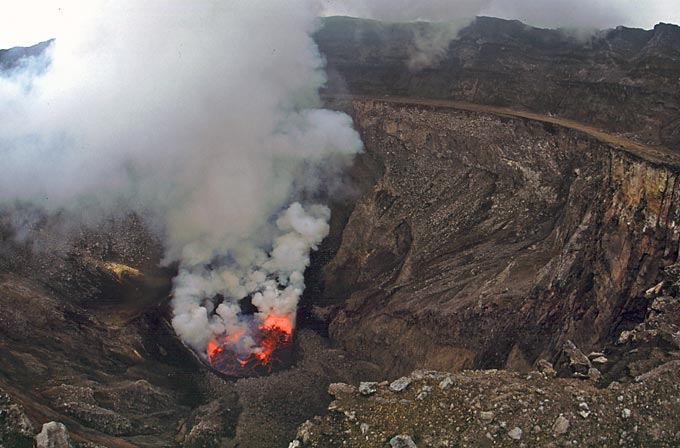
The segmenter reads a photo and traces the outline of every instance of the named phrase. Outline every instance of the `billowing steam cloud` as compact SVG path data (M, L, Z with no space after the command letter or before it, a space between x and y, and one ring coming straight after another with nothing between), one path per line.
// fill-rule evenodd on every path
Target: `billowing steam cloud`
M239 317L240 306L235 302L253 293L252 303L260 310L257 317L263 320L270 315L287 317L294 323L297 303L304 288L304 271L309 263L309 252L319 244L327 234L329 229L327 222L330 217L330 210L323 206L315 205L306 210L296 201L275 221L280 234L276 239L270 254L246 242L230 251L231 260L216 267L209 268L201 263L184 267L175 281L175 317L173 323L177 331L194 347L203 348L212 337L223 333L245 335L234 340L239 345L238 350L242 352L256 349L255 341L248 337L250 322ZM213 309L213 302L205 299L222 294L227 300ZM210 317L212 310L216 314Z
M302 274L309 261L309 253L328 233L329 210L321 205L293 202L302 198L313 198L324 177L347 165L362 146L348 116L319 108L318 89L325 82L322 61L310 36L315 28L317 11L311 1L246 0L189 2L181 0L93 2L84 11L77 2L64 10L68 24L49 51L50 66L41 61L0 78L0 202L31 201L52 210L66 209L89 214L138 211L156 216L166 240L166 262L179 261L180 269L174 289L174 328L191 346L202 351L211 337L247 329L236 301L250 295L260 312L294 317L297 301L304 287ZM255 349L247 334L238 342L245 351Z

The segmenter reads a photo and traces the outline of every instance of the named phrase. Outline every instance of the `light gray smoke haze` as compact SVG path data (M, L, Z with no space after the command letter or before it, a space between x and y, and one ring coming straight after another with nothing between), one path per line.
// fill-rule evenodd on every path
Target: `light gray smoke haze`
M472 22L476 16L487 16L519 20L529 25L550 28L562 28L570 34L582 38L592 35L595 30L615 27L619 25L650 28L660 21L680 23L680 2L675 0L470 0L319 0L323 15L344 15L367 18L391 22L412 22L417 21L438 22L437 26L426 31L417 30L412 43L408 65L411 70L416 71L435 65L442 60L450 42L455 39L459 31Z
M411 47L408 49L409 59L406 63L410 70L415 72L438 64L444 57L450 43L464 27L471 23L481 10L490 4L492 0L432 0L424 1L402 0L319 0L322 6L322 10L325 15L345 15L368 18L390 22L412 22L416 21L431 22L437 22L434 26L415 30Z
M680 8L677 0L456 0L316 0L321 14L329 15L347 15L371 18L388 21L448 21L481 15L520 20L532 26L578 28L607 28L619 25L649 29L659 22L680 23ZM23 0L19 2L5 2L0 17L0 48L31 45L54 37L70 29L77 30L80 19L70 11L77 10L79 15L96 15L101 1L75 0ZM190 8L191 4L187 1L181 8Z
M395 22L429 21L438 22L446 22L483 15L508 19L516 19L532 26L552 28L608 28L620 25L649 29L660 22L680 23L680 8L677 0L484 0L319 0L323 15L346 15Z
M48 51L53 63L40 75L24 70L0 77L0 202L9 203L18 200L34 202L52 211L66 209L105 214L118 211L151 211L164 229L167 262L179 261L181 271L175 280L173 325L180 336L201 352L209 339L240 327L236 302L250 293L262 313L275 312L294 317L296 304L304 286L302 274L309 261L309 252L327 235L329 210L321 205L292 203L299 187L319 186L319 172L334 172L349 163L362 144L347 115L319 108L318 90L325 80L321 59L310 35L316 27L318 11L311 1L246 0L189 2L180 0L91 2L87 8L71 8L68 26ZM244 351L255 349L246 335L238 341ZM219 293L226 300L217 309L210 299Z

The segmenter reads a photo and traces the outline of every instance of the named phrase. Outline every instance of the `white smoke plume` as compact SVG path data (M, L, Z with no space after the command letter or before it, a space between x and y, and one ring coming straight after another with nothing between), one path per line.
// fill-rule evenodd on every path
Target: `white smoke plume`
M279 313L294 317L296 304L304 286L302 274L309 261L309 251L317 246L328 232L329 210L322 206L290 203L299 197L314 197L312 189L322 184L318 177L347 165L362 145L348 115L321 109L317 91L325 81L323 62L310 35L316 28L318 11L312 1L247 0L190 2L181 0L64 2L63 26L50 50L51 64L40 74L33 70L14 71L0 78L0 202L7 204L19 200L41 205L50 211L69 210L83 216L135 211L153 215L166 240L166 262L179 262L180 272L174 283L174 326L179 335L200 352L212 336L242 329L237 300L249 295L262 313ZM253 347L245 336L239 340L245 351ZM217 295L224 299L218 307L211 299Z
M444 57L451 41L456 38L460 30L472 22L479 13L490 4L492 0L432 0L424 1L402 0L319 0L322 6L322 12L326 15L347 15L368 18L390 22L436 22L435 26L429 27L415 28L412 45L409 49L409 59L406 63L410 70L416 72L437 65Z
M306 211L297 201L283 212L276 222L279 233L269 254L247 242L225 254L232 260L217 267L208 267L204 264L184 266L175 280L174 327L187 342L199 349L206 347L207 342L217 334L246 334L234 340L241 346L236 347L240 352L256 349L253 339L248 337L249 323L239 316L240 308L237 301L253 293L252 302L258 309L257 317L263 320L269 315L288 317L294 323L298 300L304 289L304 270L309 264L309 251L316 248L330 230L327 222L330 217L330 211L326 206L313 205ZM226 300L215 308L210 298L222 294Z
M413 72L417 72L437 65L445 58L450 42L456 38L460 30L464 28L470 21L467 19L441 23L432 23L425 27L414 28L414 32L412 45L408 50L409 58L407 62L408 68Z

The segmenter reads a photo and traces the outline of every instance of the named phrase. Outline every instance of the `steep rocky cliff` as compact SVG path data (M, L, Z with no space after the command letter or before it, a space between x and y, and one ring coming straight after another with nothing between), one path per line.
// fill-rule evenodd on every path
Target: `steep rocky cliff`
M325 303L342 305L330 324L330 336L352 352L384 366L391 375L405 374L418 367L452 371L464 368L505 367L526 370L541 357L555 359L566 338L585 349L601 349L643 318L648 302L643 293L660 278L662 268L677 261L680 217L677 205L679 165L658 164L578 132L551 124L427 106L390 104L379 101L359 100L347 105L364 140L376 186L365 190L344 227L338 252L324 268Z
M555 378L556 370L545 359L539 362L536 370L523 374L506 370L479 370L454 373L418 370L391 382L331 385L327 392L334 397L326 415L309 420L300 426L289 448L358 446L365 447L447 447L534 446L538 447L577 446L609 447L620 446L643 446L674 447L680 442L678 411L680 328L680 264L664 268L663 280L644 294L650 305L643 322L622 333L615 347L609 346L605 352L593 352L586 356L570 341L566 340L557 370L565 368L573 373L570 378ZM592 376L593 370L608 365L613 369L628 370L623 383L613 381L605 388L597 387L598 379ZM590 382L577 369L587 367Z

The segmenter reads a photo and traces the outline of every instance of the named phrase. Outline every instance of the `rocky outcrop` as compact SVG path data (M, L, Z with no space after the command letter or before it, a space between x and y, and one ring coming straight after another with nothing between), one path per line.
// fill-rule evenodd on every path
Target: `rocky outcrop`
M644 320L631 329L621 331L613 346L609 346L602 366L609 372L609 377L620 377L639 378L651 370L663 364L676 360L680 351L680 303L678 286L680 282L680 267L677 263L665 268L662 277L662 281L648 289L645 294L648 305ZM600 363L604 360L600 357Z
M34 444L35 425L26 414L22 406L12 400L13 399L0 388L0 446L6 447L27 448L31 448Z
M300 356L294 368L279 374L266 377L241 379L235 385L241 407L235 440L241 448L253 448L282 446L294 436L296 427L302 422L324 411L330 403L330 398L326 392L332 382L358 383L360 379L378 379L382 374L378 366L347 355L344 351L329 346L328 342L309 330L297 332L297 350Z
M62 423L56 422L49 422L44 424L40 433L35 438L37 448L72 448L73 446L70 437L66 428Z
M349 387L337 390L327 416L313 418L301 426L291 446L329 448L349 446L374 447L398 446L439 447L468 446L472 447L519 446L555 447L560 446L648 446L671 447L680 444L680 422L677 405L678 365L676 361L657 367L633 384L597 389L589 382L570 379L551 379L538 372L523 374L492 370L464 372L453 374L431 371L416 371L409 375L412 381L411 387L398 393L382 384L374 395L364 396Z
M407 65L414 46L414 36L432 34L429 24L393 24L343 17L325 18L316 38L321 51L327 59L330 78L329 90L359 94L383 94L460 100L475 103L514 107L540 113L558 115L630 135L641 141L666 145L680 151L680 84L677 79L680 72L680 26L659 23L652 31L619 27L583 38L560 31L534 28L515 21L481 17L461 31L448 47L442 60L438 64L417 72L410 71Z
M556 125L434 107L392 104L375 101L355 101L348 106L362 135L370 163L383 165L372 174L378 179L356 204L343 231L339 248L324 270L324 303L343 304L329 325L330 335L356 355L379 363L394 377L419 367L453 371L468 368L508 367L526 371L540 358L555 360L565 341L571 340L586 353L597 351L643 319L648 303L643 294L650 285L657 283L663 267L677 261L680 219L675 199L678 193L678 168L642 158L582 134Z
M663 281L647 290L646 299L652 301L643 321L632 330L622 332L617 343L606 348L606 352L592 352L586 356L571 340L564 343L561 356L566 368L565 378L555 378L555 371L547 360L537 362L538 370L522 374L505 370L465 371L453 374L442 372L417 370L393 382L376 383L375 391L369 395L362 394L351 384L334 384L327 392L334 397L327 415L315 417L301 425L292 444L297 447L332 447L350 446L383 447L394 440L408 437L415 446L515 446L519 443L528 446L677 446L680 442L680 428L678 424L679 343L680 327L678 320L680 270L676 264L664 269ZM592 365L610 371L627 372L626 383L610 382L606 388L591 377Z

